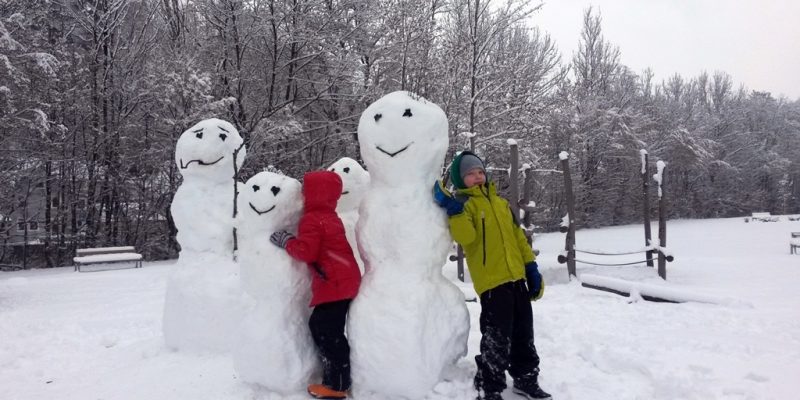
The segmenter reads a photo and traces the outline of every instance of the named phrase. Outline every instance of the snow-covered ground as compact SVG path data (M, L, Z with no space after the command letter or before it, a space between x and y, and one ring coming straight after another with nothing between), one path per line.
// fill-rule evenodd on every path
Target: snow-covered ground
M557 399L798 399L800 368L800 255L789 255L790 231L800 231L800 222L743 223L743 218L669 221L668 246L676 261L668 265L668 282L661 282L653 269L630 267L578 267L578 272L629 279L721 298L723 304L630 302L628 298L588 289L567 280L566 267L555 262L563 243L562 233L538 235L535 246L542 251L539 260L548 284L543 299L534 304L536 343L542 360L541 385ZM169 351L163 344L161 322L167 277L173 262L144 263L144 268L98 272L74 273L71 267L0 273L0 399L186 399L197 400L282 398L237 380L231 356L186 354ZM471 326L468 355L450 373L450 380L439 384L428 399L473 399L471 381L475 368L473 359L481 336L478 329L479 304L470 302ZM620 251L644 246L641 225L577 231L577 247ZM355 389L354 399L376 399ZM446 276L455 276L452 262L445 267ZM306 393L298 393L290 399L307 399ZM507 390L505 399L519 399Z

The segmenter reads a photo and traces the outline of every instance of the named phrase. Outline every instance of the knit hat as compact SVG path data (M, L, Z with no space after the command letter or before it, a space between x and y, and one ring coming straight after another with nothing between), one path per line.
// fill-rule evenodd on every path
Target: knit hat
M466 186L463 180L464 176L473 169L478 168L485 172L485 168L481 159L473 153L469 151L464 151L457 155L451 164L450 171L450 177L453 184L457 189L464 189Z

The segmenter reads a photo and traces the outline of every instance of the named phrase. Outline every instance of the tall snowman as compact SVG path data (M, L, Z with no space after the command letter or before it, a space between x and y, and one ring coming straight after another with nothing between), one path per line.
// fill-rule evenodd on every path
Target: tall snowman
M348 332L350 336L354 386L358 389L394 397L423 398L443 377L445 370L466 354L469 317L462 292L441 274L451 242L445 213L433 202L431 188L441 170L448 144L448 123L445 114L438 106L408 92L400 91L388 94L370 105L361 116L358 129L360 149L371 178L370 187L360 207L360 216L357 228L358 244L367 269L359 294L353 302L349 317Z
M249 179L241 188L237 220L241 280L248 304L245 309L240 328L236 335L233 351L235 369L242 380L263 386L271 391L285 395L305 389L314 370L318 367L313 343L307 323L310 315L310 281L307 265L290 257L283 249L270 244L269 237L274 231L287 230L295 231L303 205L301 185L297 180L270 172L261 172Z
M369 184L369 173L356 161L347 157L343 157L332 164L327 170L337 173L342 180L343 184L342 194L337 203L336 212L344 224L347 239L353 251L360 270L363 275L364 271L364 264L358 251L355 230L359 215L358 210Z
M243 140L233 125L220 119L208 119L200 122L182 133L176 145L175 161L183 178L171 204L171 214L178 230L177 240L181 247L178 261L168 281L163 319L163 331L166 343L170 348L193 351L226 351L230 349L231 337L238 323L240 289L237 266L233 260L233 245L235 174L241 166L245 157Z

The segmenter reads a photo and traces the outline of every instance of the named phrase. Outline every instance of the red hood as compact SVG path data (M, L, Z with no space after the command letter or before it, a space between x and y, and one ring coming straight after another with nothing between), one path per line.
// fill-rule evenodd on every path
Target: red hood
M316 210L335 211L338 200L341 196L343 185L342 181L338 174L330 171L314 171L305 174L303 180L303 192L306 210Z

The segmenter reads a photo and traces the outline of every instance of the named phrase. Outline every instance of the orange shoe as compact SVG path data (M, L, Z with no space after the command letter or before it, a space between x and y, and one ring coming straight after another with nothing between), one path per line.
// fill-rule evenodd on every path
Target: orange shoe
M324 385L320 384L310 384L307 389L308 393L313 397L319 399L343 399L347 398L347 392L334 390Z

